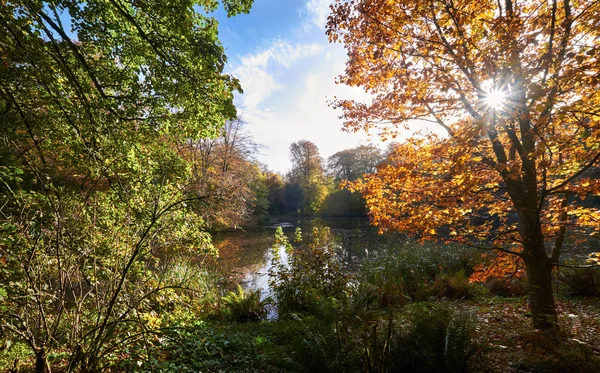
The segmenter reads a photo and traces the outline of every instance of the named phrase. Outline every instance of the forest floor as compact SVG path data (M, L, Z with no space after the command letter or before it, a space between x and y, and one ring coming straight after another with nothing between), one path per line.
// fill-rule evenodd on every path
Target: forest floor
M442 302L478 316L474 336L475 352L469 363L468 372L510 372L517 373L600 372L600 297L582 297L562 298L555 300L559 314L560 334L552 336L533 330L526 297L512 297L486 296L475 300ZM268 372L307 371L301 360L293 363L295 351L291 342L282 338L282 329L289 329L290 324L278 320L240 323L221 320L198 321L198 323L167 338L171 343L157 343L154 356L163 362L159 371L169 372L190 371L217 372ZM129 364L122 362L112 372L147 371L145 362L139 365L130 357ZM21 355L19 367L13 372L33 372L33 361L31 356ZM53 367L53 372L63 372L66 366L59 363ZM4 361L4 367L10 369L9 361ZM316 371L329 371L322 367ZM361 371L350 367L350 371Z
M472 362L472 370L477 372L600 372L600 297L578 297L557 299L556 304L559 315L560 335L552 337L541 332L532 330L531 321L526 298L511 298L491 297L488 302L468 302L468 307L478 315L478 329L475 337L478 347L478 351Z

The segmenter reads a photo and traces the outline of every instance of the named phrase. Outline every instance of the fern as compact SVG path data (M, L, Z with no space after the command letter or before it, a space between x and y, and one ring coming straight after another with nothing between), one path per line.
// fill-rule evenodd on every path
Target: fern
M253 291L245 291L242 286L238 284L236 290L237 291L230 291L227 295L222 298L223 303L225 306L225 314L228 319L239 322L250 321L256 321L266 318L268 311L268 307L271 302L271 298L261 299L262 293L260 289Z

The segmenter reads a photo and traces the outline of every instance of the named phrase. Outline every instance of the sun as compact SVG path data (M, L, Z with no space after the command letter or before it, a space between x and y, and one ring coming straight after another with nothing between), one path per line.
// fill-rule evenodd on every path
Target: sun
M506 92L501 90L495 89L493 89L486 94L484 98L484 102L485 102L487 106L493 109L500 109L505 103L507 96Z

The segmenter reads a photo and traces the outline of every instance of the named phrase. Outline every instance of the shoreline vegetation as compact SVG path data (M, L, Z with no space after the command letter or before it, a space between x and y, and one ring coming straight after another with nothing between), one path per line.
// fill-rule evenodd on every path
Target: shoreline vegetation
M187 278L185 284L153 300L148 310L138 321L144 324L145 337L122 345L103 358L103 371L164 372L204 371L209 372L307 372L311 371L380 372L411 371L435 372L592 372L600 368L600 273L595 269L561 269L561 273L555 273L557 304L561 312L559 336L529 329L530 316L526 296L526 281L521 278L491 278L485 283L470 283L469 278L483 259L480 251L471 248L433 243L420 244L408 238L379 236L384 244L350 270L335 251L341 248L339 240L323 222L318 222L313 229L298 230L269 227L276 236L261 241L274 246L268 282L273 292L266 297L258 290L247 290L228 281L226 274L213 270L197 261L180 257L169 273L162 274L165 284L174 278ZM0 354L2 370L27 372L34 368L35 356L18 340L4 346ZM57 373L68 368L69 352L59 350L48 356L48 363ZM281 246L287 254L284 261L281 256Z

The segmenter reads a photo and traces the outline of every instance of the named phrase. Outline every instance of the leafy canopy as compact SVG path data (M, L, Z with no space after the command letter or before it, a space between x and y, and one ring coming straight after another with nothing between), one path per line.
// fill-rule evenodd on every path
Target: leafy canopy
M349 57L345 74L338 79L343 84L362 87L374 97L370 104L349 100L335 100L331 105L342 109L347 130L378 130L382 137L389 138L418 120L431 122L445 129L446 136L423 135L396 146L387 163L378 167L377 172L350 186L364 194L374 223L382 228L422 234L425 239L444 233L456 240L473 244L490 243L495 247L514 252L523 248L524 256L544 258L546 248L554 249L549 259L557 260L565 239L598 234L600 211L585 198L600 196L600 180L594 176L600 156L600 85L599 40L600 4L593 1L453 1L413 1L363 0L336 2L327 27L330 40L344 42Z
M10 1L0 8L0 60L0 111L3 131L16 148L11 152L17 156L25 154L41 164L59 164L77 174L92 169L109 175L135 168L140 153L150 151L143 144L160 145L160 138L182 139L214 136L227 118L234 118L233 91L240 90L238 80L222 72L227 58L217 36L217 21L206 13L216 9L218 2L213 0L187 1L145 1L95 0L83 2L64 1ZM229 15L249 11L252 2L248 0L228 0L223 3Z

